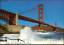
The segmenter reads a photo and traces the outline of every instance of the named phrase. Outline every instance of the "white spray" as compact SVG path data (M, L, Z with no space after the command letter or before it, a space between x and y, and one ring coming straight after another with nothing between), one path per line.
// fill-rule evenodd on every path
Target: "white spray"
M33 32L31 28L29 27L24 27L24 29L21 29L19 39L23 40L24 41L25 41L26 45L28 42L29 44L33 36Z

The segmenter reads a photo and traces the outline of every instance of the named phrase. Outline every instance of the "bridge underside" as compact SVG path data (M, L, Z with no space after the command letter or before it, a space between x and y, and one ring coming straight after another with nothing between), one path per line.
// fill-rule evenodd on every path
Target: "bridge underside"
M14 19L15 21L16 17L16 14L3 10L0 10L0 14L3 14L3 16L0 16L0 19L5 19L12 20L12 23ZM18 15L18 17L20 20L24 20L36 23L38 23L43 24L41 23L46 24L37 20L32 19L21 15ZM13 23L12 24L13 26L16 21Z
M5 19L9 20L9 24L12 25L16 25L16 14L14 13L9 12L5 10L0 9L0 14L3 14L3 16L0 16L0 19ZM43 22L36 20L30 18L20 15L18 15L18 17L20 20L24 20L29 21L35 23L46 25L49 27L51 27L55 29L57 28L53 26Z
M14 20L14 23L11 24L14 25L14 24L16 21L15 22L16 19L16 14L14 13L9 12L5 10L0 9L0 14L3 14L5 16L0 16L0 19L7 18L5 19L12 20L12 23ZM41 24L46 25L53 27L55 26L53 26L48 24L40 21L29 18L21 15L18 15L18 17L20 20L24 20L32 22Z

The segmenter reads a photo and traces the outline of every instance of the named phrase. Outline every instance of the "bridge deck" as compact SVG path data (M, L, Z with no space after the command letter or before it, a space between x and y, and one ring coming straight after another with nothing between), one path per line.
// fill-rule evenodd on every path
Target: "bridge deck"
M30 18L20 15L18 15L19 19L29 21L35 23L41 24L49 26L53 28L57 28L56 27L43 22L36 20ZM8 16L11 16L12 19L16 14L5 10L0 9L0 14L5 14L7 16L3 17L5 16L0 16L0 20L2 18L7 18L8 20Z
M48 24L40 21L29 18L21 15L19 15L19 19L20 19L32 22L37 23L38 23L50 26L55 27L53 26ZM15 15L14 16L17 14L4 10L0 9L0 14L8 14L5 16L9 15L9 16L13 15L11 16ZM5 17L1 17L0 15L0 18L5 18Z

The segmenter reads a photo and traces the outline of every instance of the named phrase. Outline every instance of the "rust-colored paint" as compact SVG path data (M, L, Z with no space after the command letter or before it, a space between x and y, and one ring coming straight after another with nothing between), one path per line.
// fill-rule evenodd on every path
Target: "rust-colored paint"
M9 24L12 25L16 25L16 14L14 13L12 13L8 11L0 9L0 14L4 14L4 16L0 16L0 18L5 18L3 19L7 18L5 19L9 20ZM55 29L56 27L43 22L36 20L30 18L20 15L18 15L18 18L22 20L31 21L29 22L37 23L49 26ZM47 28L42 28L45 29ZM49 29L48 27L47 29Z

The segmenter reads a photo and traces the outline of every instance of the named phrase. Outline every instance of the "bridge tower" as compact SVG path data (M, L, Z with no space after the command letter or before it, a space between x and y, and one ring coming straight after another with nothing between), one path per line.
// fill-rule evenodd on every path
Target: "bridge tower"
M43 4L39 4L38 7L38 20L42 22L44 21L44 11ZM39 26L40 28L42 24L39 24Z

